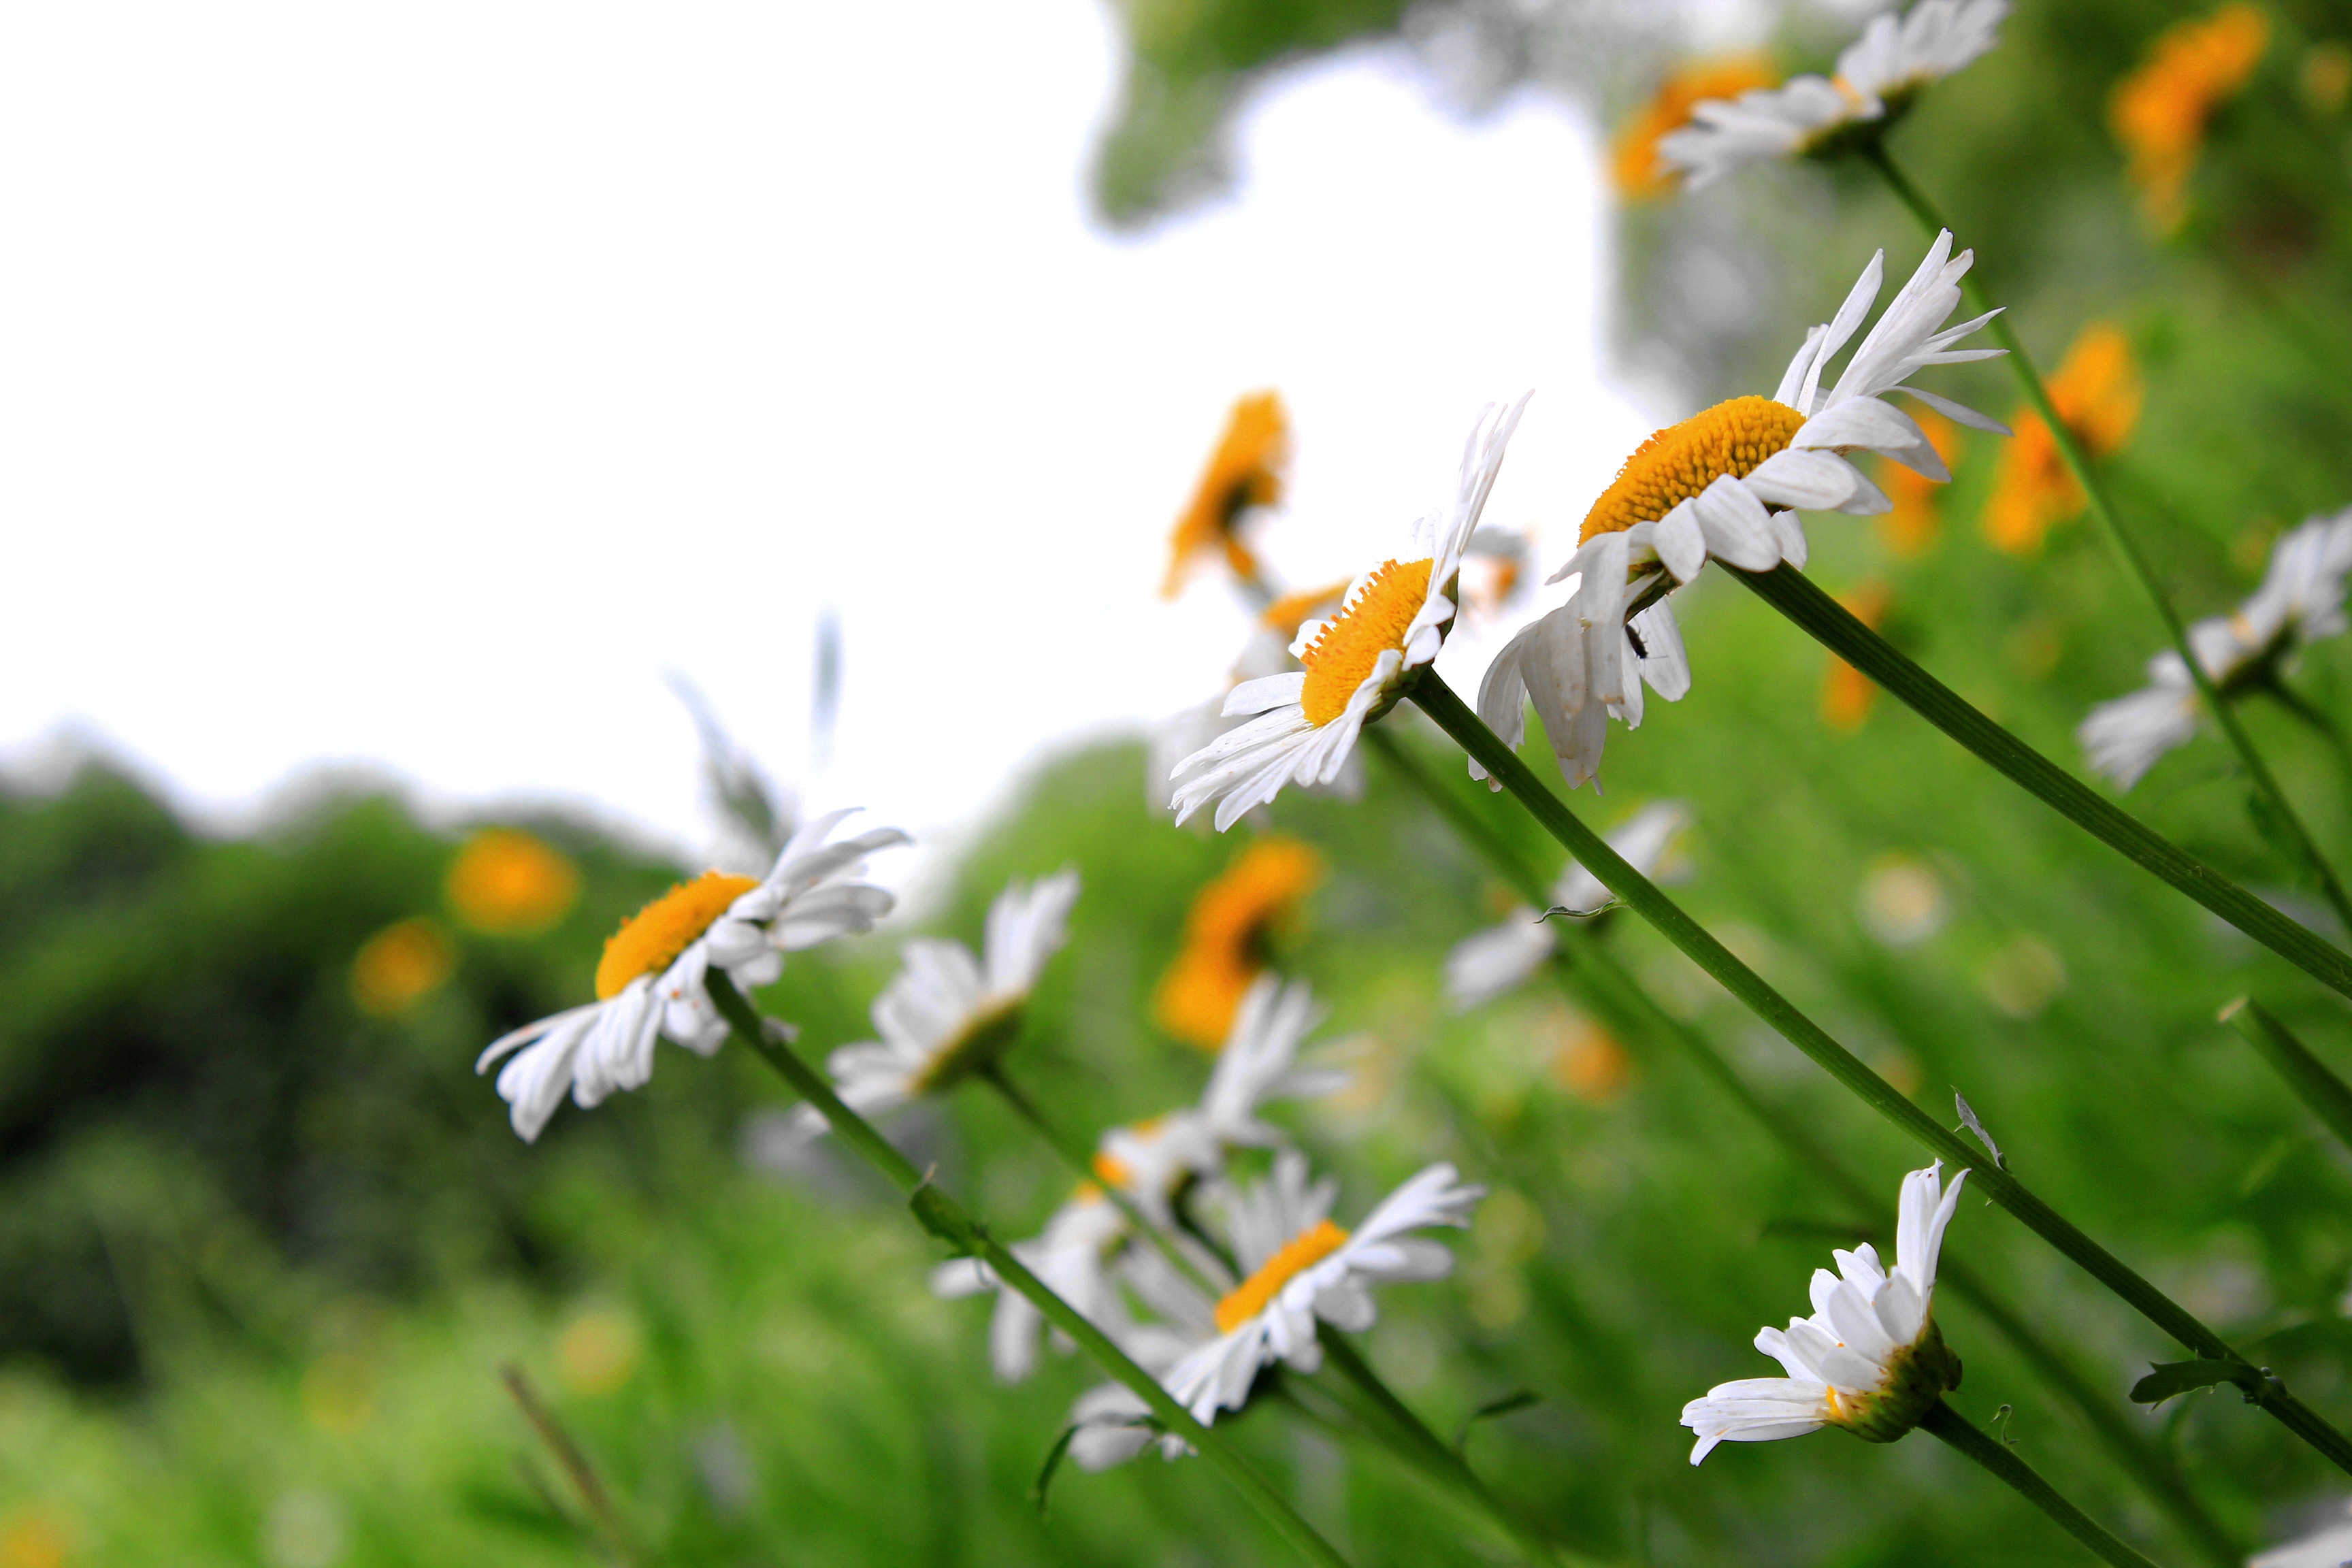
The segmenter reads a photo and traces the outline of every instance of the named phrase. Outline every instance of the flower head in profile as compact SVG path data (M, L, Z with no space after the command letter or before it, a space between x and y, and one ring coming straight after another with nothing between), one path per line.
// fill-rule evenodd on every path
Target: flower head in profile
M905 944L901 969L875 1001L870 1013L880 1041L848 1045L833 1052L827 1063L839 1097L852 1109L867 1116L952 1086L996 1063L1019 1037L1030 996L1045 963L1066 942L1067 916L1081 889L1077 872L1069 870L1026 884L1010 883L991 905L981 955L953 940L917 939ZM812 1133L824 1130L824 1119L805 1104L795 1114L803 1128Z
M1311 846L1288 837L1266 837L1253 842L1197 894L1186 918L1183 945L1154 992L1154 1018L1170 1035L1205 1050L1216 1051L1224 1045L1244 995L1267 967L1272 939L1322 879L1322 858Z
M1756 54L1687 61L1668 74L1651 99L1624 121L1612 145L1611 162L1612 180L1621 198L1641 202L1666 195L1675 187L1675 170L1659 157L1659 142L1664 137L1690 124L1694 108L1703 101L1733 100L1748 91L1770 89L1780 80L1769 59Z
M1723 1383L1685 1406L1681 1423L1697 1434L1690 1462L1697 1464L1721 1442L1759 1442L1800 1436L1834 1424L1871 1442L1891 1442L1909 1432L1960 1378L1960 1360L1947 1349L1933 1319L1933 1295L1942 1239L1969 1173L1963 1170L1945 1189L1938 1163L1906 1176L1898 1207L1895 1264L1888 1269L1870 1244L1833 1252L1839 1273L1817 1268L1811 1279L1812 1316L1791 1319L1786 1331L1765 1327L1755 1340L1756 1348L1781 1363L1789 1376Z
M1222 436L1171 536L1171 563L1161 590L1164 597L1175 597L1202 556L1222 553L1235 577L1248 583L1260 577L1260 563L1241 532L1243 521L1252 510L1277 505L1283 493L1283 474L1289 458L1289 424L1279 395L1269 391L1242 396L1234 405Z
M1923 88L1966 67L1995 47L1997 27L2008 12L2008 0L1919 0L1905 16L1881 14L1839 56L1833 78L1802 74L1777 89L1756 88L1729 98L1711 98L1691 106L1690 124L1660 138L1658 160L1684 173L1690 187L1703 186L1748 165L1799 156L1826 156L1882 134L1905 112Z
M765 878L733 877L714 871L673 888L628 919L606 943L595 977L596 1001L520 1028L493 1043L478 1061L478 1072L511 1055L495 1082L519 1135L534 1141L567 1092L583 1108L594 1106L614 1090L637 1089L651 1078L655 1045L662 1035L707 1057L715 1052L730 1032L706 989L707 973L715 966L742 990L772 984L782 973L783 955L871 928L895 903L890 892L861 880L868 855L909 841L897 829L878 829L836 842L825 842L849 811L839 811L812 821L793 835Z
M2352 570L2352 509L2329 517L2311 519L2276 542L2261 587L2231 614L2201 620L2189 628L2189 645L2224 700L2291 672L2303 647L2347 630L2346 574ZM2076 731L2093 770L2127 790L2162 756L2195 737L2200 700L2187 665L2176 650L2165 650L2149 661L2147 688L2095 707Z
M1416 522L1408 549L1358 579L1333 616L1304 625L1293 647L1305 668L1243 682L1227 694L1223 713L1253 718L1186 758L1173 771L1173 801L1180 824L1211 801L1216 801L1215 826L1222 832L1251 808L1272 801L1286 784L1328 784L1339 776L1364 724L1381 717L1399 697L1405 677L1434 660L1455 618L1459 569L1527 398L1507 406L1488 405L1465 442L1454 498L1445 515Z
M1478 691L1478 714L1514 748L1525 738L1525 709L1532 698L1565 778L1572 788L1596 777L1612 715L1633 728L1642 721L1643 685L1674 701L1689 690L1690 669L1666 594L1694 578L1711 558L1748 573L1805 563L1809 546L1794 509L1884 514L1893 503L1850 458L1865 451L1944 483L1950 474L1920 425L1887 398L1896 392L1961 424L2006 435L2006 426L1908 380L1922 368L1986 359L2005 351L1956 347L1990 319L1990 313L1947 328L1973 252L1952 253L1952 236L1942 232L1832 382L1825 384L1826 368L1860 329L1882 289L1884 253L1875 254L1832 321L1809 331L1772 396L1735 397L1654 435L1633 454L1583 521L1579 549L1550 580L1577 579L1569 600L1515 636L1491 661Z
M2144 215L2157 230L2167 234L2179 226L2187 211L2186 191L2214 112L2247 85L2266 49L2270 25L2261 8L2241 1L2222 5L2210 17L2180 21L2157 37L2143 65L2116 85L2108 104L2110 128L2129 156L2126 178L2137 193Z
M1350 582L1345 581L1282 594L1255 616L1248 637L1234 667L1226 690L1183 710L1152 729L1147 751L1147 800L1154 812L1171 809L1173 794L1170 774L1183 760L1248 721L1246 716L1229 716L1224 710L1226 694L1239 683L1300 669L1301 666L1290 650L1303 624L1335 614L1345 602ZM1360 767L1352 765L1335 777L1328 791L1349 801L1360 795Z
M1220 1177L1232 1152L1244 1148L1278 1148L1286 1140L1281 1130L1259 1118L1260 1110L1276 1100L1327 1095L1343 1087L1346 1074L1333 1068L1300 1064L1301 1047L1324 1017L1308 985L1266 974L1251 987L1199 1103L1139 1123L1115 1128L1102 1137L1095 1159L1097 1180L1084 1184L1053 1215L1041 1237L1013 1245L1013 1252L1078 1310L1140 1360L1169 1346L1166 1330L1136 1321L1126 1311L1116 1283L1123 1276L1154 1296L1151 1279L1135 1280L1138 1240L1125 1214L1105 1194L1115 1187L1157 1225L1167 1226L1194 1184ZM935 1293L952 1298L992 1289L998 1292L991 1340L992 1363L1001 1378L1016 1382L1034 1368L1043 1318L1023 1296L1005 1289L983 1263L967 1258L944 1264L931 1278ZM1163 1316L1170 1309L1165 1300L1154 1300Z
M1457 1011L1481 1005L1523 985L1554 952L1558 936L1545 913L1521 905L1497 925L1477 932L1457 943L1446 961L1444 976L1446 994ZM1604 836L1611 847L1645 876L1659 870L1689 821L1689 809L1678 801L1662 801L1647 806ZM1552 908L1580 915L1596 914L1610 903L1609 890L1580 863L1571 859L1552 889Z
M2144 390L2127 336L2111 322L2092 322L2080 332L2046 384L2053 405L2085 456L2095 461L2119 451L2132 434L2141 412ZM1984 535L1998 548L2016 555L2039 551L2050 528L2079 517L2088 504L2063 459L2053 430L2034 408L2021 405L2016 414L2015 439L2003 450L1995 487L1983 516Z

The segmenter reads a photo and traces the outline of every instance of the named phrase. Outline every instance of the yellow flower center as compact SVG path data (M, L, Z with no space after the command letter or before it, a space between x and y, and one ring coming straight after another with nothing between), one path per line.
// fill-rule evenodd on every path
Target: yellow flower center
M1332 1254L1348 1240L1349 1233L1326 1218L1284 1245L1262 1267L1216 1304L1214 1318L1219 1333L1230 1333L1263 1310L1291 1279Z
M1807 416L1765 396L1748 395L1719 404L1649 437L1628 460L1614 481L1592 507L1580 530L1580 543L1605 532L1624 531L1642 521L1661 520L1676 505L1701 493L1719 476L1745 477L1771 456L1787 447Z
M1408 562L1385 561L1372 574L1361 592L1326 624L1302 658L1307 673L1301 701L1308 722L1319 728L1339 716L1385 651L1402 648L1408 628L1428 598L1433 560Z
M689 883L678 884L629 917L606 942L594 981L598 1000L611 999L640 975L660 972L698 939L740 898L759 886L759 879L709 871Z

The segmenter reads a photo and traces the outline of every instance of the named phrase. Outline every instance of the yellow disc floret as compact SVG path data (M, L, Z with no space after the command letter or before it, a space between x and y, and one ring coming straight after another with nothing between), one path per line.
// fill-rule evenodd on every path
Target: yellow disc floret
M628 918L606 942L595 978L596 996L603 1001L617 994L640 975L660 972L705 932L739 898L759 886L759 879L709 871L689 883L679 884L645 906L635 916Z
M1301 702L1307 719L1318 729L1341 714L1385 650L1402 648L1407 630L1428 599L1433 560L1408 562L1385 561L1371 575L1360 594L1326 624L1301 658L1307 670Z
M1796 409L1765 397L1748 395L1719 404L1649 437L1628 460L1614 481L1593 506L1580 530L1580 543L1605 532L1624 531L1642 521L1661 520L1676 505L1701 493L1719 476L1744 478L1767 458L1787 447L1807 416Z
M1265 1264L1217 1303L1213 1316L1219 1333L1229 1333L1265 1309L1281 1289L1299 1273L1328 1257L1348 1240L1349 1233L1326 1218L1284 1245Z

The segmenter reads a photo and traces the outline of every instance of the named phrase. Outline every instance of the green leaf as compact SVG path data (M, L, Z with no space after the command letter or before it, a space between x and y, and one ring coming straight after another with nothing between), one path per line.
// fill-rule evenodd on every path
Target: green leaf
M1050 1486L1080 1427L1074 1423L1064 1429L1044 1460L1030 1492L1030 1498L1041 1520L1046 1516Z
M2130 1392L2132 1402L2154 1405L2176 1395L2226 1382L2237 1385L2251 1397L2260 1392L2263 1379L2257 1369L2242 1362L2201 1358L2171 1363L2153 1363L2152 1372L2137 1382Z
M1455 1435L1453 1445L1457 1453L1463 1449L1473 1426L1480 1421L1502 1416L1540 1403L1542 1396L1534 1390L1519 1389L1480 1406L1465 1418Z

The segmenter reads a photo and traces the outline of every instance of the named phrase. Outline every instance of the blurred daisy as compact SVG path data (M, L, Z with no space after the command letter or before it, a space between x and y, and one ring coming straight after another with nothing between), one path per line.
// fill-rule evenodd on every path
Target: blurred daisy
M1278 394L1269 391L1243 396L1233 406L1224 430L1171 538L1171 563L1161 591L1164 597L1175 597L1202 556L1221 552L1236 578L1245 583L1260 578L1260 563L1240 533L1241 523L1251 510L1278 504L1283 491L1283 472L1289 459L1289 431L1286 413Z
M2127 337L2110 322L2092 322L2077 336L2046 385L2053 406L2086 458L2095 462L2120 450L2132 434L2141 411L2144 391ZM2088 503L2063 460L2051 427L2031 405L2017 409L2015 439L2003 450L1994 489L1982 521L1987 540L2009 553L2028 554L2040 549L2050 528L2081 515Z
M1658 156L1661 139L1690 124L1694 108L1703 101L1734 100L1748 90L1770 89L1780 79L1767 58L1755 54L1686 62L1670 73L1649 101L1626 120L1612 145L1612 180L1621 198L1642 202L1665 195L1674 188L1675 170Z
M1467 1011L1522 986L1555 952L1557 932L1541 912L1520 905L1502 922L1457 942L1446 961L1444 977L1447 995L1456 1009ZM1645 876L1658 870L1690 819L1688 808L1680 802L1665 801L1649 805L1605 836L1608 844ZM1552 889L1552 907L1584 915L1601 910L1611 901L1609 890L1580 863L1571 859Z
M2311 519L2276 542L2263 584L2233 614L2200 620L2189 628L2189 645L2225 701L2290 672L2305 646L2346 631L2346 574L2352 570L2352 508L2330 517ZM2149 660L2149 687L2095 708L2076 731L2093 770L2127 790L2163 755L2193 738L2198 730L2199 695L2185 661L2172 649Z
M1524 584L1533 552L1533 540L1525 531L1484 525L1474 531L1464 556L1462 586L1456 596L1465 614L1475 618L1497 617Z
M1938 541L1942 526L1940 509L1941 487L1935 481L1899 463L1881 459L1875 466L1874 479L1890 500L1890 510L1878 520L1878 536L1895 556L1907 561L1924 553ZM1958 427L1935 410L1922 407L1914 416L1948 469L1957 463L1961 442Z
M1247 1275L1214 1305L1216 1338L1182 1356L1162 1379L1172 1395L1205 1424L1221 1409L1241 1409L1259 1371L1278 1361L1307 1373L1320 1367L1318 1321L1349 1331L1368 1330L1377 1318L1370 1286L1439 1279L1450 1272L1454 1259L1445 1247L1409 1233L1438 1226L1465 1227L1485 1188L1458 1183L1454 1166L1441 1163L1428 1167L1395 1191L1352 1234L1328 1218L1337 1184L1309 1182L1305 1157L1287 1152L1277 1158L1270 1179L1235 1194L1226 1216L1233 1253Z
M1839 57L1833 78L1802 74L1777 89L1752 89L1729 99L1709 98L1690 107L1690 125L1663 135L1657 144L1658 161L1685 174L1691 188L1700 187L1748 165L1798 156L1825 156L1844 149L1860 138L1880 136L1905 112L1921 89L1990 52L2008 0L1920 0L1906 16L1880 14Z
M569 858L534 835L515 827L484 827L470 837L454 860L444 881L450 908L465 924L486 934L526 937L546 931L568 913L577 900L580 876Z
M1208 1051L1223 1047L1243 998L1267 965L1273 936L1295 919L1302 900L1323 879L1321 857L1308 845L1288 837L1266 837L1253 842L1196 895L1186 917L1183 945L1155 990L1154 1018L1171 1036Z
M1863 726L1875 704L1879 687L1845 659L1831 654L1825 673L1821 706L1822 720L1831 728L1845 733L1853 733ZM1883 581L1873 579L1837 597L1841 605L1868 629L1878 631L1891 602L1891 591Z
M1027 1002L1046 962L1066 943L1067 916L1080 891L1079 875L1073 869L1027 884L1008 883L988 911L982 956L953 940L915 939L905 944L901 969L874 1003L870 1014L882 1040L849 1045L833 1052L827 1062L838 1096L852 1109L868 1116L944 1089L993 1065L1020 1036ZM812 1133L824 1131L824 1121L814 1107L803 1105L795 1114L802 1128Z
M2245 88L2269 43L2269 22L2253 4L2224 5L2209 18L2179 22L2157 37L2143 65L2116 84L2108 104L2110 127L2129 155L2126 179L2137 191L2143 213L2160 233L2177 229L2186 212L2185 189L2200 155L2209 123L2218 109Z
M1831 322L1811 328L1771 397L1743 395L1706 410L1646 439L1586 516L1578 550L1550 580L1577 579L1569 600L1506 643L1481 680L1478 713L1515 749L1525 736L1525 708L1532 698L1567 782L1575 788L1596 776L1611 715L1635 728L1642 719L1643 685L1674 701L1689 689L1690 671L1666 594L1693 579L1711 558L1751 573L1807 561L1807 542L1793 508L1882 514L1893 504L1849 458L1868 451L1943 483L1950 474L1922 428L1885 397L1898 392L1960 423L2006 435L2005 426L1948 398L1907 384L1919 369L1994 357L2005 351L1954 347L1990 320L1990 312L1946 329L1973 252L1952 255L1949 231L1942 232L1832 384L1822 386L1826 366L1858 331L1882 289L1884 252L1874 255Z
M595 976L596 1001L518 1029L493 1043L477 1062L478 1073L512 1054L496 1080L497 1092L510 1104L513 1127L527 1141L535 1139L567 1092L583 1108L594 1106L614 1090L640 1088L651 1077L655 1043L663 1035L706 1056L715 1052L730 1032L706 990L706 975L714 964L743 991L772 984L781 974L784 954L871 928L896 901L888 891L860 880L866 856L910 841L897 829L878 829L830 845L824 841L849 812L839 811L814 820L794 834L763 879L708 872L649 902L607 940Z
M1329 618L1304 626L1293 648L1305 670L1244 681L1226 696L1223 713L1255 717L1188 757L1174 769L1174 802L1180 824L1210 801L1219 801L1214 824L1223 832L1249 809L1272 801L1286 784L1329 783L1339 775L1363 725L1381 716L1395 700L1404 676L1434 660L1455 617L1454 593L1461 563L1527 398L1507 406L1488 405L1465 443L1455 497L1446 516L1415 523L1406 558L1387 560L1354 584L1341 608Z
M1747 1379L1717 1385L1685 1407L1681 1422L1698 1435L1690 1460L1696 1465L1720 1443L1765 1441L1803 1435L1826 1425L1841 1426L1870 1442L1892 1442L1907 1433L1960 1379L1960 1360L1947 1349L1931 1314L1940 1245L1969 1172L1963 1171L1944 1189L1938 1163L1906 1176L1898 1207L1895 1267L1887 1270L1870 1244L1833 1253L1840 1273L1817 1268L1811 1281L1812 1317L1791 1320L1786 1331L1768 1327L1758 1333L1756 1348L1783 1363L1788 1377Z
M1039 1237L1013 1243L1008 1250L1077 1312L1123 1346L1131 1336L1128 1316L1107 1264L1110 1257L1129 1237L1129 1222L1098 1187L1089 1186L1055 1212ZM934 1268L929 1282L936 1296L953 1300L993 1290L997 1293L990 1336L991 1363L998 1378L1008 1383L1024 1380L1035 1370L1044 1316L1024 1296L1006 1288L982 1259L961 1257Z

